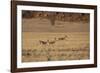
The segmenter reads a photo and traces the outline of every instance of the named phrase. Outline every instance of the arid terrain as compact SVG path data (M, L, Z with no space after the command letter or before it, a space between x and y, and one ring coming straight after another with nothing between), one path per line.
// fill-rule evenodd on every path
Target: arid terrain
M70 60L78 60L89 59L89 22L79 21L69 21L57 20L57 19L54 21L54 25L52 25L52 21L50 21L50 19L42 17L35 17L31 18L23 18L22 23L22 62L30 62L47 61L53 61Z
M48 59L52 61L53 60L73 60L84 59L88 59L89 57L89 37L87 32L80 32L76 33L78 32L60 33L36 33L28 32L24 32L23 35L23 58L22 60L26 62L35 61L47 61ZM66 35L69 37L63 40L59 40L59 38L64 37ZM49 43L46 41L49 40L49 42L55 41L55 43L51 43L51 44ZM47 42L47 43L45 44L39 42L42 41ZM56 40L55 38L56 36Z

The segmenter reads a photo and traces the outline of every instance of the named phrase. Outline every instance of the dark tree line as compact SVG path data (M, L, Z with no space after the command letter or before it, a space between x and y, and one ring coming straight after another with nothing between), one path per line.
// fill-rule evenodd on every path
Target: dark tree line
M53 25L55 24L55 20L66 21L72 21L70 22L74 21L72 22L76 21L74 22L78 21L79 22L80 21L89 22L89 14L85 13L75 13L61 12L50 12L36 11L22 11L22 17L25 18L39 18L37 17L41 18L45 18L49 19L52 25Z

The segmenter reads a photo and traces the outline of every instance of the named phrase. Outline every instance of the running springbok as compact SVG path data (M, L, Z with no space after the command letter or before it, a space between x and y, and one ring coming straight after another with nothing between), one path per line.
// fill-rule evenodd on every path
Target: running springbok
M40 44L46 45L48 42L46 41L39 40Z
M64 36L66 37L61 37L57 39L60 40L64 40L69 37L66 35Z

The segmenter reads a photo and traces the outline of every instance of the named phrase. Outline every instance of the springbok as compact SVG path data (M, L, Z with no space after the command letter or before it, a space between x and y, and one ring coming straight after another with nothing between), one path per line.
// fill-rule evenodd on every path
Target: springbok
M60 40L64 40L69 37L66 35L64 36L66 37L61 37L57 39Z
M55 36L54 40L50 41L47 42L50 44L55 44L57 40Z
M55 41L50 41L47 43L51 44L55 44Z
M47 43L47 41L45 41L39 40L40 44L46 45Z

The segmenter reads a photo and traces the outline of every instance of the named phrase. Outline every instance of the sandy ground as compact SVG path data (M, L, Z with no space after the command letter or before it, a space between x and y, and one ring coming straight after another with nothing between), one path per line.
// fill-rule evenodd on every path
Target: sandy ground
M42 19L38 18L36 19L23 19L23 26L22 43L22 62L29 62L46 61L52 61L69 60L76 60L89 59L89 24L87 23L77 22L79 23L72 22L68 22L56 21L54 26L51 25L49 20L45 19ZM46 44L41 43L40 41L46 42ZM52 42L52 41L55 43L51 44L48 42ZM59 39L61 38L65 38L63 40ZM66 36L68 37L65 37Z
M23 22L23 26L22 27L24 32L89 32L89 23L81 22L82 21L78 22L65 22L56 20L55 23L54 27L53 24L52 26L50 20L41 18L33 18L31 19L23 19L22 24Z

